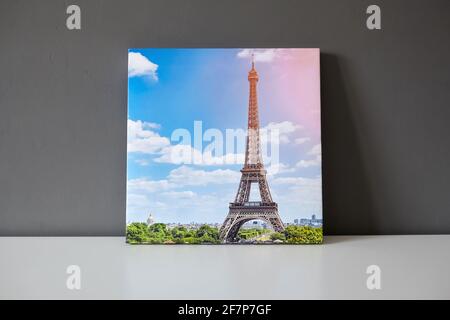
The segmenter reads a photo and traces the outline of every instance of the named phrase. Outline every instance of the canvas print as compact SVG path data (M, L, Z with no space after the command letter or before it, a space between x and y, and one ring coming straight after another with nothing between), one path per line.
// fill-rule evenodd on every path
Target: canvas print
M128 119L126 241L131 244L314 244L322 243L322 201L319 49L284 48L280 49L191 49L135 48L128 51Z

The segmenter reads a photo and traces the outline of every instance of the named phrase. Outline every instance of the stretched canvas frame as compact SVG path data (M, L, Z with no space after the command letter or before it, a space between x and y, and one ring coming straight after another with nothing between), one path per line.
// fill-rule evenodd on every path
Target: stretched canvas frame
M128 132L127 155L127 242L131 244L313 244L322 242L322 199L320 101L320 49L176 49L150 48L146 49L130 49L128 53Z

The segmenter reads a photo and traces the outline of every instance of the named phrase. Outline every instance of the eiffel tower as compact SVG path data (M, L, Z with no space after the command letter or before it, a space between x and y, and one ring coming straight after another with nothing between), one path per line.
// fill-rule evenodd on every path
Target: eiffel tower
M277 203L273 201L266 178L266 171L261 157L260 146L259 121L257 95L257 83L259 79L258 74L255 68L253 58L252 59L252 67L248 74L248 78L250 90L249 96L248 119L248 131L246 139L246 145L245 162L241 172L242 173L240 183L234 202L230 203L229 208L229 212L219 231L220 240L224 243L235 242L240 227L245 223L252 220L262 220L267 222L272 226L275 231L280 232L284 230L284 226L278 213L278 207ZM253 184L258 184L261 201L249 201L251 188Z

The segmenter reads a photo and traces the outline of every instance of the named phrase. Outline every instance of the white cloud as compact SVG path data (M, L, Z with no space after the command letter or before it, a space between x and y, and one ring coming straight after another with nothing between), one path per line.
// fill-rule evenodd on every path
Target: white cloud
M145 222L151 212L152 216L153 214L172 209L167 205L167 203L159 201L155 199L148 195L140 194L128 194L127 199L127 223L136 222Z
M138 52L128 52L128 77L149 76L153 80L157 81L158 77L157 73L158 65L149 60L147 57Z
M321 144L316 144L318 145L313 146L311 150L307 153L310 155L321 155Z
M295 170L295 168L289 166L289 165L282 163L277 163L276 164L272 164L267 168L266 169L267 171L267 175L273 175L271 176L278 174L294 172Z
M168 145L162 148L159 153L159 157L158 157L153 160L158 163L182 164L188 164L192 163L193 157L201 156L200 152L189 145L181 144L175 145Z
M140 121L142 120L128 120L128 152L139 152L149 154L155 154L158 156L152 160L158 163L185 164L189 164L206 166L217 165L240 165L244 163L245 159L245 155L241 149L236 153L230 153L220 154L220 151L226 152L228 150L218 150L214 149L214 153L209 149L202 152L194 148L189 144L176 144L172 145L167 137L160 136L156 130L160 128L160 124ZM271 162L277 163L278 159L269 158L267 153L270 149L272 154L277 156L278 145L291 143L291 135L303 127L287 120L282 122L272 122L260 129L261 144L263 157L267 165ZM245 146L246 131L241 129L244 133L242 137L243 141L238 141L237 146ZM142 165L147 165L149 161L143 160L136 160L136 162Z
M194 192L189 190L185 191L170 191L161 193L160 195L166 197L170 199L191 199L197 196L198 195Z
M148 206L149 204L148 198L145 195L141 194L128 194L127 197L127 207L133 206L134 207L139 208Z
M287 215L291 217L291 219L302 217L310 217L312 213L322 217L322 180L320 176L312 178L294 177L280 177L273 180L274 189L278 191L274 196L274 200L278 202L280 207L284 208L283 211L283 217Z
M214 156L210 153L208 152L204 152L203 155L203 160L204 158L206 164L212 165L231 164L244 164L245 160L245 154L243 153L228 153L222 156Z
M232 200L232 196L220 194L218 197L214 192L210 193L203 193L199 194L185 188L194 187L204 187L212 184L219 185L223 184L225 188L232 188L233 191L240 178L240 172L229 170L214 170L210 171L200 170L196 170L186 166L182 166L171 171L167 178L159 180L151 180L147 178L129 179L127 185L127 218L136 221L144 221L147 217L149 212L156 213L155 219L163 217L173 217L173 221L180 221L180 216L172 216L177 212L184 212L189 215L189 221L209 221L217 219L211 216L211 208L223 208L216 213L223 220L222 212L226 213L228 202Z
M282 51L282 49L243 49L238 52L237 57L240 58L245 58L250 59L252 56L253 53L255 62L269 62L273 61L276 57L280 55Z
M243 164L246 156L242 153L230 153L223 155L214 155L209 150L202 153L189 145L178 144L168 146L161 149L160 156L154 159L155 162L160 163L183 164L190 164L206 166L215 165L226 165Z
M200 170L196 170L186 166L181 166L173 170L169 173L168 179L171 183L182 186L184 185L197 186L204 186L210 184L215 184L236 183L240 178L241 174L237 171L226 169L219 169L210 171Z
M171 170L166 179L156 180L151 180L147 178L129 179L127 185L128 192L136 194L152 192L161 192L170 190L185 186L204 186L210 184L218 184L237 183L240 179L240 172L228 169L220 169L208 171L204 170L197 170L184 165L172 170Z
M262 144L266 143L281 144L286 144L290 143L290 135L302 128L301 126L289 121L285 121L281 122L271 122L265 126L260 129L261 141ZM274 133L278 133L275 136ZM278 135L278 141L276 138Z
M297 187L321 187L321 183L322 183L321 177L312 178L296 177L280 177L273 179L273 184L276 185L289 185Z
M322 157L318 156L316 158L308 160L301 160L298 162L297 162L296 166L302 168L306 168L310 167L317 166L321 165L321 158Z
M177 192L168 192L148 194L145 202L133 204L128 202L127 216L129 220L144 221L151 212L156 222L178 222L187 223L193 221L201 223L222 221L228 210L228 201L224 201L224 195L217 196L216 194L200 194L190 191L181 191ZM232 199L232 197L227 196L227 198Z
M138 178L136 179L132 179L128 180L127 187L128 193L134 194L135 193L158 192L170 189L177 186L171 184L167 179L159 180L150 180L146 178Z
M168 138L158 135L160 134L151 129L158 129L159 125L154 123L144 122L140 120L135 121L131 120L128 120L128 152L140 152L148 154L153 154L158 152L166 146L170 145L170 142Z
M148 215L149 208L152 204L151 202L146 195L142 194L134 194L128 193L127 196L127 219L129 218L129 214L132 213L136 213L140 215L139 219L135 220L141 221L145 221Z
M302 168L306 168L316 166L320 166L322 161L321 150L321 144L316 144L318 145L313 146L309 152L308 150L308 155L314 156L314 158L312 159L304 159L297 162L296 167Z
M300 145L305 143L311 140L309 137L302 137L300 138L296 138L295 140L295 144L296 144Z
M143 159L136 159L135 162L142 166L148 166L150 164L149 160Z

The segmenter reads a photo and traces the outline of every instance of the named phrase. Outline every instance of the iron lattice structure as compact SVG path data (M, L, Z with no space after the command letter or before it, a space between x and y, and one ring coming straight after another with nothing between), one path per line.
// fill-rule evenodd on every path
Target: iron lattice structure
M260 141L260 132L257 93L257 83L259 79L258 74L252 61L252 68L249 72L248 78L249 84L248 130L246 141L245 163L241 171L242 175L237 193L234 202L230 203L229 208L229 212L219 231L220 240L225 243L230 242L235 242L239 230L242 225L247 222L255 219L266 221L272 226L275 231L280 232L284 230L284 225L278 213L278 205L272 199L261 154ZM253 184L258 184L261 201L249 201L251 188Z

